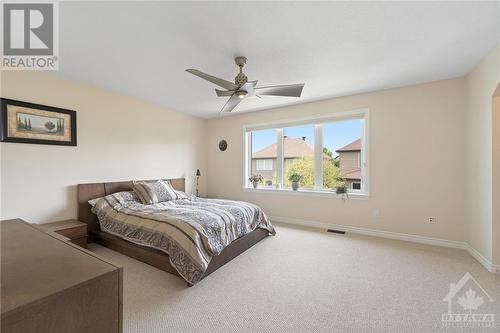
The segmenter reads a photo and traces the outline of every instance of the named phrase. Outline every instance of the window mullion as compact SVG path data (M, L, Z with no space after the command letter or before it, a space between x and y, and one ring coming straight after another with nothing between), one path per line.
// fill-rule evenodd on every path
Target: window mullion
M284 184L283 179L283 160L284 162L283 153L283 128L278 128L276 129L277 139L277 150L276 161L277 183L279 184L280 188L283 188Z
M315 127L314 153L314 159L315 181L314 187L317 191L323 188L323 129L322 124L316 124Z

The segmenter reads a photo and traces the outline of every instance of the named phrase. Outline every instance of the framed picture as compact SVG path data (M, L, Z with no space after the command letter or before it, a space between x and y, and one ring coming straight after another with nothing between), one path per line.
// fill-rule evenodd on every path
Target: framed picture
M76 119L76 112L71 110L36 104L8 99L0 98L1 106L0 112L1 116L0 141L7 142L59 145L77 146Z

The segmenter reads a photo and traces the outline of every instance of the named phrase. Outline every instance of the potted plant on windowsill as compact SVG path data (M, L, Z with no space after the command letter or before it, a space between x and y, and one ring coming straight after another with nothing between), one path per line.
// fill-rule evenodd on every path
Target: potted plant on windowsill
M345 185L341 185L343 186L338 186L336 189L336 194L343 194L347 193L347 189Z
M343 199L344 199L348 198L346 181L344 178L340 177L338 178L336 178L337 184L336 190L336 194L338 194L342 195Z
M300 182L302 181L304 177L301 175L297 173L293 173L289 176L288 180L292 182L292 189L293 191L297 191L298 190L300 186Z
M263 180L263 176L261 175L252 175L249 179L249 180L252 184L255 189L258 187L259 183L261 183Z

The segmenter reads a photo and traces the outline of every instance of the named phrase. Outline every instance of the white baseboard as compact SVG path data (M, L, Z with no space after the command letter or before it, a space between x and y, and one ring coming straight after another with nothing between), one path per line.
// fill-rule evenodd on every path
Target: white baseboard
M500 265L495 265L467 243L465 242L428 237L394 232L373 229L335 224L321 222L309 220L276 216L270 216L271 221L282 222L282 223L325 229L330 229L365 235L412 242L430 245L461 249L466 251L489 271L495 273L500 273Z
M494 265L491 261L486 258L479 252L471 246L470 245L466 243L466 247L465 250L473 257L482 264L485 268L491 272L498 273L500 272L495 266L500 266L498 265Z

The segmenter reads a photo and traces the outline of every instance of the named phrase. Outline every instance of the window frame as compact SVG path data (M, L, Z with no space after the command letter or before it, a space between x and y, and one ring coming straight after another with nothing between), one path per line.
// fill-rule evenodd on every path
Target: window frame
M335 189L323 189L323 124L347 120L358 119L362 120L361 125L361 152L359 157L361 165L361 190L356 190L348 189L348 194L357 197L368 197L370 192L369 181L369 130L370 124L368 108L346 111L312 116L308 117L269 122L265 123L245 125L243 127L244 162L243 175L243 189L246 191L255 191L273 193L286 193L291 192L299 194L328 195L340 197L342 196L335 193ZM283 186L284 157L283 156L283 128L302 125L314 125L315 129L314 154L315 164L315 184L313 189L301 189L294 191ZM277 137L277 153L276 164L277 180L276 185L270 186L264 186L254 189L248 181L249 172L251 172L252 154L251 147L252 131L263 130L268 130L275 129ZM275 186L279 183L279 187Z

